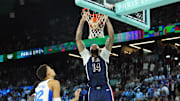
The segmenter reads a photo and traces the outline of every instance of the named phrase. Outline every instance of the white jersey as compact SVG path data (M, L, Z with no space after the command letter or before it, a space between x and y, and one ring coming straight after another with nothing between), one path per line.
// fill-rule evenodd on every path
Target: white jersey
M48 85L48 81L51 79L47 79L49 80L43 81L40 83L38 85L35 89L36 97L35 95L35 100L33 101L52 101L53 99L53 93L51 89L49 89Z
M91 53L89 52L90 51L85 48L80 54L83 60L84 67L88 62L89 58L91 57ZM105 62L109 63L109 57L111 52L104 47L101 51L100 53L100 57L103 59L104 59Z

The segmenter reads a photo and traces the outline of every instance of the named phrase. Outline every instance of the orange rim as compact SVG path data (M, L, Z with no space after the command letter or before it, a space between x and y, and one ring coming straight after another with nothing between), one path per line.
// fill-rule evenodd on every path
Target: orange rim
M88 14L91 16L97 17L97 15L104 16L104 14ZM82 8L82 13L86 12L88 12L86 11L90 9L84 8L83 10Z

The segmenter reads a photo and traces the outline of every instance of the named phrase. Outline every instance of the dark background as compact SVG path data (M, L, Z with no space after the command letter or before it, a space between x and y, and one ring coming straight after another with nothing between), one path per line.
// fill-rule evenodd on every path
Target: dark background
M19 0L0 0L0 54L4 54L14 52L20 50L24 50L33 48L37 48L46 46L59 44L71 41L75 41L75 34L77 26L81 17L80 13L81 13L82 8L78 7L74 4L74 0L25 0L23 6ZM9 61L4 63L0 63L0 81L1 87L7 86L7 85L11 84L19 86L23 84L17 84L18 81L23 81L28 83L22 83L25 85L31 85L36 79L35 75L35 70L39 65L43 63L47 63L53 67L56 71L58 75L58 79L64 79L71 78L71 71L79 70L83 71L82 62L81 60L76 58L70 57L68 55L69 52L59 53L50 55L42 56L36 56L31 58L16 60ZM170 5L157 8L151 10L151 26L158 26L162 25L173 24L180 21L180 3ZM110 19L114 28L115 33L119 33L129 31L136 30L137 28L131 26L116 20ZM88 34L88 26L86 22L83 38L87 38ZM120 54L120 49L114 50L115 51ZM73 53L78 53L77 50ZM120 57L114 59L120 59Z
M0 3L0 44L1 48L0 49L0 54L9 53L19 50L29 49L33 48L37 48L45 46L59 44L64 42L75 41L75 34L77 26L81 17L80 13L81 13L82 8L76 6L73 0L52 0L54 1L48 0L24 0L24 5L19 4L21 0L1 0ZM156 8L151 10L151 26L156 26L169 24L177 22L180 22L180 3L175 3L177 4L172 4L164 7ZM118 33L138 29L136 28L116 20L111 19L115 32ZM86 23L84 33L88 33L88 27ZM15 15L15 17L10 17L11 13ZM87 34L83 34L84 38L87 38Z

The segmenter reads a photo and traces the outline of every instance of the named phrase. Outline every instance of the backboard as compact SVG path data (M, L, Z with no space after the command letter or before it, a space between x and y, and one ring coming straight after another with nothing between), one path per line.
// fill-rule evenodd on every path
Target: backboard
M124 0L124 1L116 3L115 6L116 10L116 14L124 15L131 14L135 12L137 12L141 11L145 9L150 9L162 6L167 5L178 2L180 2L180 0Z
M76 5L81 6L81 7L90 9L90 10L98 12L102 14L108 15L110 17L120 21L128 24L139 28L142 29L146 30L150 29L150 10L145 10L137 12L130 14L124 15L116 14L115 7L116 4L125 1L123 0L75 0Z
M80 6L84 8L87 8L92 10L109 16L110 17L128 24L139 28L142 29L146 30L150 29L150 9L166 5L178 2L180 2L180 0L75 0L76 5Z

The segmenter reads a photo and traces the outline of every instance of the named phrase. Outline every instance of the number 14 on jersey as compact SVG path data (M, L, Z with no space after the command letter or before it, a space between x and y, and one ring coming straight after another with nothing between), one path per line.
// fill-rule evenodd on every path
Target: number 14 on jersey
M92 64L93 72L101 72L101 68L100 63L94 63Z

